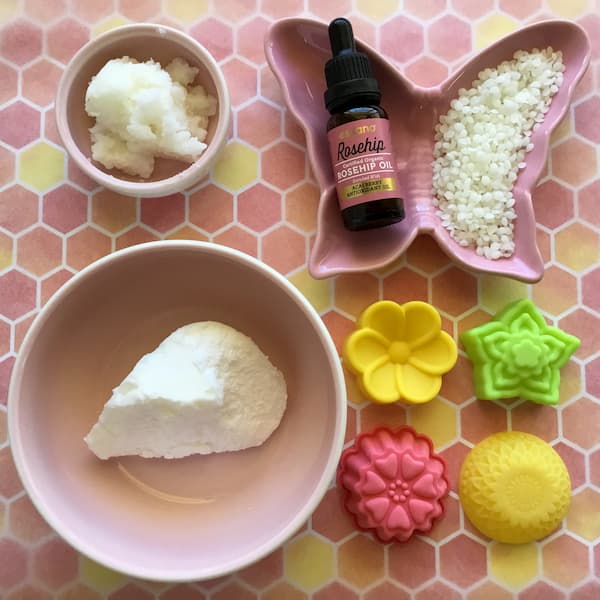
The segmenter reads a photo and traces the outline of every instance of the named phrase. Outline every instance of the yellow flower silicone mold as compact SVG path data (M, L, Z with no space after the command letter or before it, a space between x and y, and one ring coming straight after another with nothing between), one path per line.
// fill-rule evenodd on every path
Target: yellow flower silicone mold
M457 346L451 336L441 330L441 319L439 313L430 305L424 302L414 301L401 305L391 301L379 301L369 306L360 317L355 331L347 338L343 350L344 361L348 368L356 374L361 390L375 402L388 403L399 401L415 404L427 402L437 395L441 386L441 376L455 365L457 358Z

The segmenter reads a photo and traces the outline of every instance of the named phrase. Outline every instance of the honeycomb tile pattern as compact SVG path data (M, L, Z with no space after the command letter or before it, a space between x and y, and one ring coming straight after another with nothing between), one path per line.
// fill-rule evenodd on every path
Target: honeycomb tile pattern
M417 600L588 599L600 597L600 237L600 44L600 2L594 0L218 0L0 0L0 598L83 600L346 600ZM8 383L18 347L38 310L78 269L119 248L154 239L198 239L233 246L260 258L287 276L321 314L338 348L367 304L383 297L401 302L417 299L432 301L442 313L443 327L453 335L481 323L513 298L532 297L550 322L582 338L581 347L563 370L559 408L536 407L516 399L497 403L476 400L471 383L471 367L461 349L457 366L445 379L439 397L423 407L379 406L368 403L349 376L348 444L357 433L385 423L395 428L407 423L430 435L447 462L451 489L444 518L430 534L403 544L382 545L357 529L341 509L339 492L333 484L305 528L271 556L234 575L210 581L169 585L132 580L76 553L47 526L21 487L8 446L5 405ZM539 242L546 264L545 279L534 287L494 276L475 276L452 265L429 237L418 238L399 262L379 272L316 281L307 272L307 256L315 230L319 193L306 162L304 135L283 104L282 94L263 57L263 36L270 23L282 17L300 15L326 20L340 14L351 16L356 32L417 83L435 86L457 68L471 53L527 22L554 17L574 19L589 32L594 47L592 65L576 92L573 105L552 138L548 166L534 196ZM144 200L119 196L87 179L67 158L56 136L52 102L62 69L87 40L112 27L134 21L160 21L184 29L208 47L222 67L230 87L233 106L233 137L210 176L191 190L167 198ZM469 448L488 434L510 428L529 431L549 441L568 465L573 489L573 503L560 529L542 542L513 547L484 540L463 517L456 489L459 468Z

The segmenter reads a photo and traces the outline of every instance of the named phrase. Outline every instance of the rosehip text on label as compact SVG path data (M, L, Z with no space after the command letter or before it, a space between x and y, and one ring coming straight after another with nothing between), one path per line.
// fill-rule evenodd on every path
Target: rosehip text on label
M366 153L379 153L385 151L385 143L381 140L376 138L370 139L368 136L365 140L356 144L347 145L343 141L339 142L337 150L337 160L345 160L353 156L354 156Z

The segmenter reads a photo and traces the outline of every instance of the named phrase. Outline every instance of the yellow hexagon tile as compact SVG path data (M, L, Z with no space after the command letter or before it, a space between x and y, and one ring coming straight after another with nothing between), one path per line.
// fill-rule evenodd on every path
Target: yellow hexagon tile
M456 437L457 433L457 413L455 407L451 406L443 401L439 398L434 398L433 400L422 405L414 406L410 407L408 414L408 423L419 432L429 436L433 442L436 448L446 445Z
M490 545L488 562L490 573L501 582L513 588L520 588L533 579L538 575L538 551L536 543L517 545L504 544L495 542Z
M518 28L518 23L512 19L502 14L494 14L485 18L475 26L475 47L478 49L483 48L500 38Z
M165 239L183 240L208 241L208 237L204 234L196 229L190 226L184 226L169 234Z
M571 308L577 304L577 281L575 277L562 269L558 265L554 265L546 269L543 279L532 288L532 299L539 308L553 315L557 315Z
M347 397L348 401L356 405L366 404L369 400L363 393L360 389L356 376L344 368L344 375L346 387Z
M320 314L330 308L332 299L331 284L329 280L317 280L311 277L307 269L303 269L288 278L291 283L304 295Z
M101 21L94 26L91 31L91 37L95 37L112 29L125 25L129 23L129 21L123 17L119 15L114 15L102 21Z
M338 572L341 577L358 588L364 588L383 578L385 573L384 556L384 550L381 544L363 535L359 534L343 544L338 549Z
M308 534L294 540L284 548L284 566L286 576L294 583L308 591L314 590L334 577L334 562L333 547L314 535Z
M207 13L209 4L208 0L167 0L165 8L167 14L171 17L187 23L191 23L197 20L203 15Z
M3 0L0 3L0 23L3 23L15 16L18 10L18 0Z
M585 489L573 497L571 503L566 519L568 529L573 532L590 541L597 540L600 536L600 494L590 489Z
M527 287L524 283L504 277L489 275L485 275L480 278L481 292L480 298L482 304L487 308L495 312L499 311L512 301L527 297Z
M127 578L122 574L107 568L80 554L79 561L79 573L82 580L88 584L94 589L101 592L109 592L125 582Z
M574 18L583 14L588 6L588 0L547 0L548 8L557 16L568 18Z
M244 187L252 182L257 178L258 172L258 155L256 151L242 143L238 142L231 142L224 150L219 161L215 167L213 173L214 179L231 190L236 191Z
M581 271L597 263L600 259L600 240L598 234L590 228L580 223L575 223L555 234L555 252L556 260L566 266L576 271Z
M13 260L13 240L6 235L0 232L0 271L7 268L12 264Z
M92 219L97 225L110 233L115 233L135 223L137 215L137 202L136 198L125 196L108 189L104 188L94 194L92 201Z
M371 304L378 300L379 292L379 287L378 280L369 273L352 273L340 275L336 278L334 283L335 295L335 303L336 307L356 317L366 309Z
M65 158L63 152L57 148L45 142L39 142L25 150L19 155L18 162L18 176L21 181L30 187L38 191L44 191L62 180L64 176L64 172Z
M386 19L396 13L399 7L399 0L377 0L375 3L371 0L357 0L356 6L358 11L363 15L374 20L378 21Z

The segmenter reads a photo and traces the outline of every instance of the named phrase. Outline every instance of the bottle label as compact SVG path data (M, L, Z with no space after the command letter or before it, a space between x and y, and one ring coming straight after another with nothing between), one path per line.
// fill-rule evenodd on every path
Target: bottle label
M369 201L399 197L396 162L394 157L388 120L383 118L372 118L353 121L331 129L328 133L329 146L339 205L342 210Z

